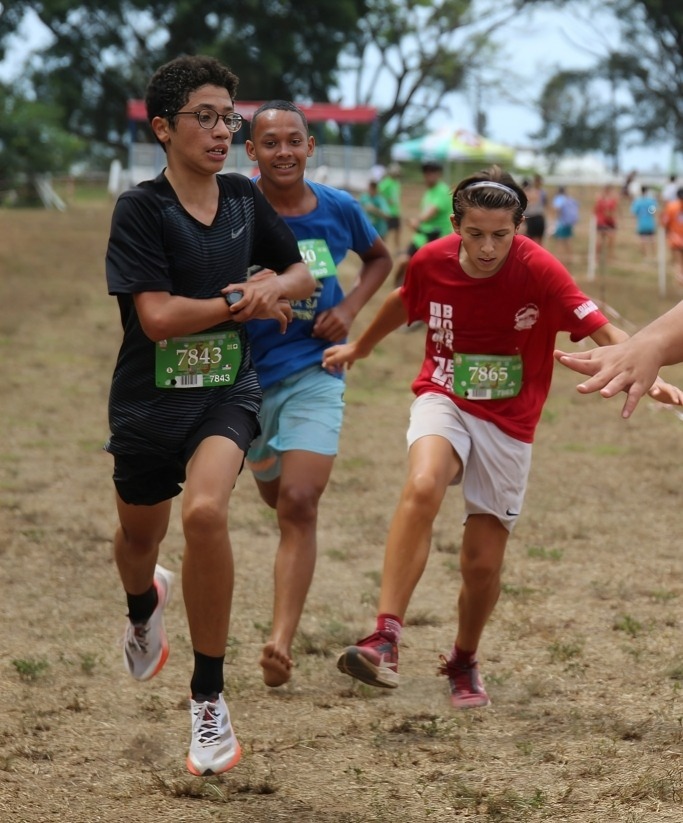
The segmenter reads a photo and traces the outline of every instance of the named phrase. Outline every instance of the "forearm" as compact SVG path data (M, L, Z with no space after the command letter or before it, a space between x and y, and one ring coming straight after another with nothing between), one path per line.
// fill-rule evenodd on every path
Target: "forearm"
M629 339L629 334L610 323L607 323L590 336L596 344L601 347L617 344Z
M165 292L155 293L149 292L135 295L134 300L143 331L151 340L156 341L198 333L228 320L231 315L228 305L223 297L204 299L198 299L169 294Z
M680 302L667 312L654 320L634 335L634 342L638 343L638 348L648 348L661 366L675 364L683 361L683 302Z
M286 269L277 276L277 284L280 290L280 297L289 300L301 300L307 298L314 292L316 285L315 279L307 266L303 263L296 263Z
M405 323L407 319L407 314L402 300L400 296L400 289L396 289L390 293L370 324L355 342L356 350L359 357L367 357L379 342L390 333Z
M389 256L376 258L363 264L353 286L343 300L354 318L357 315L382 285L391 271L392 263L391 258Z

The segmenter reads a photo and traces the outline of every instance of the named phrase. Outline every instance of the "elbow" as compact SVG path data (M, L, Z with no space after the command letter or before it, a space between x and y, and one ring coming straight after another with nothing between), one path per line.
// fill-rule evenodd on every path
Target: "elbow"
M157 342L168 339L173 336L172 330L168 323L163 321L162 317L147 317L139 319L143 331L148 338L153 342Z
M317 280L306 266L297 279L295 283L292 283L291 287L287 290L289 293L283 296L290 300L302 300L311 296L314 292L317 286Z

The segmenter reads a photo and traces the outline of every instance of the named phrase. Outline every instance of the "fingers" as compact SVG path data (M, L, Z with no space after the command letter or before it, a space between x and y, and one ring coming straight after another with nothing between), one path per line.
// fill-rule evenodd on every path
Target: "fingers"
M600 365L598 361L589 356L593 350L585 352L579 352L575 354L569 354L559 351L554 352L556 359L563 365L579 373L589 375L594 375L600 370Z
M635 409L643 393L639 387L632 386L628 391L626 400L622 408L622 416L624 419L628 419Z
M342 372L345 365L350 369L352 364L348 356L348 351L346 346L334 346L325 350L323 356L323 368L332 373L338 373Z

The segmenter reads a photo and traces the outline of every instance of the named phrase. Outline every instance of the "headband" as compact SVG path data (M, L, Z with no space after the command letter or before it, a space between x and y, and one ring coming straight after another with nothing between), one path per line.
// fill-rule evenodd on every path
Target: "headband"
M468 191L481 188L493 188L501 190L512 196L517 202L517 203L521 205L520 199L517 193L511 188L503 184L493 181L479 181L468 186L462 191Z

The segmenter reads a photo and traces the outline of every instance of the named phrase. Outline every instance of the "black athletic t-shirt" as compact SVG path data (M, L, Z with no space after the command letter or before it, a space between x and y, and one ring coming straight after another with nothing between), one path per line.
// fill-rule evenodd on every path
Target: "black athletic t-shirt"
M219 205L211 227L201 223L184 209L163 172L155 180L144 182L120 195L114 210L106 259L106 275L109 293L117 296L124 333L113 376L109 400L109 423L112 435L104 448L115 454L178 453L206 411L217 405L236 405L258 412L262 392L252 362L245 326L228 320L211 328L239 331L243 358L234 384L180 390L155 387L155 343L144 334L134 305L133 294L155 290L198 299L216 298L226 285L245 281L248 267L257 264L279 272L302 259L294 235L252 182L240 174L218 175Z

